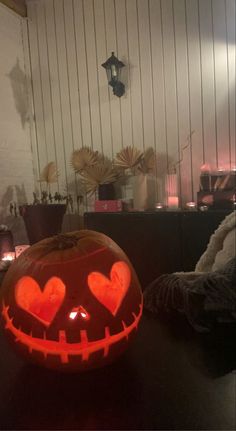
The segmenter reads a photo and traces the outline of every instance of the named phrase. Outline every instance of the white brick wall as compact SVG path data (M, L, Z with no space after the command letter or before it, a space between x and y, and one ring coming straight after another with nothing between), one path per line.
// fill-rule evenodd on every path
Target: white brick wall
M30 140L30 130L28 118L28 99L26 85L26 78L24 56L24 49L22 39L22 19L2 5L0 3L0 224L5 223L9 225L12 230L16 244L23 243L27 241L23 223L21 217L15 218L10 215L9 210L10 201L14 201L18 204L32 200L32 193L34 186L33 164Z

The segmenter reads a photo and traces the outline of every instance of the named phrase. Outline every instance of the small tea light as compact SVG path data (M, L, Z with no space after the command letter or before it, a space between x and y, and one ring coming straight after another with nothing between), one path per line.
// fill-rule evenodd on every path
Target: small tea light
M196 203L193 201L188 202L186 204L186 208L189 210L195 210L196 208Z
M203 211L208 211L208 208L210 208L206 205L202 205L199 207L200 211L205 212Z
M13 261L15 258L15 252L4 252L1 259L3 261Z
M9 251L3 253L0 262L0 270L3 271L7 270L10 265L15 259L15 252Z
M159 202L157 204L156 202L155 209L158 210L163 210L164 208L164 204Z

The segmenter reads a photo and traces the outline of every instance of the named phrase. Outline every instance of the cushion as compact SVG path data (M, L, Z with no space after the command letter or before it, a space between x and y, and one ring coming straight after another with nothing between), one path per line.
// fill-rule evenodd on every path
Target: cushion
M150 284L144 292L144 308L152 312L158 314L160 310L170 311L174 310L184 314L187 318L190 324L199 332L208 331L212 330L216 323L225 322L236 323L236 258L234 257L217 271L213 271L204 273L187 273L165 274L159 277Z

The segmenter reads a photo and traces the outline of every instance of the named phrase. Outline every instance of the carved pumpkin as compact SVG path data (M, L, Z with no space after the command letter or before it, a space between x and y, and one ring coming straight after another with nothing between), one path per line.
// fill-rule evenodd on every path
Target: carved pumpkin
M100 233L88 230L84 230L45 239L27 249L11 266L6 275L2 286L1 313L3 324L15 347L30 359L38 364L51 368L66 370L82 370L105 365L110 362L126 349L132 336L136 331L142 312L142 294L137 277L128 259L122 250L108 237Z

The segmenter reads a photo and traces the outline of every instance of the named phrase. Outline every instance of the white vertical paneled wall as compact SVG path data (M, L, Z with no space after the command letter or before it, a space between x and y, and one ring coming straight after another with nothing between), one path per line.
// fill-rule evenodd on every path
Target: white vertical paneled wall
M27 239L23 223L21 217L16 218L10 215L10 203L14 203L18 206L33 198L34 183L33 162L31 148L31 131L29 126L29 122L31 111L29 108L29 89L30 75L25 63L25 60L28 56L27 46L23 44L23 34L27 41L27 35L26 22L12 11L0 3L0 93L1 97L0 104L0 224L7 224L13 232L15 243L24 243Z
M34 0L28 2L30 59L33 89L35 131L33 149L38 174L47 162L53 160L57 162L60 172L57 188L61 191L67 189L78 193L79 186L70 165L72 151L83 146L90 146L112 158L123 147L131 144L142 150L152 145L157 153L158 200L163 200L163 180L165 173L173 164L177 164L180 191L182 204L196 198L199 183L200 165L208 163L214 168L222 166L229 168L236 164L235 143L235 23L236 5L234 0ZM126 91L123 97L117 98L108 87L106 74L101 65L113 52L126 64L123 75Z

